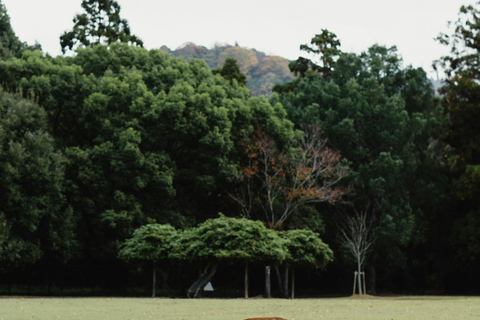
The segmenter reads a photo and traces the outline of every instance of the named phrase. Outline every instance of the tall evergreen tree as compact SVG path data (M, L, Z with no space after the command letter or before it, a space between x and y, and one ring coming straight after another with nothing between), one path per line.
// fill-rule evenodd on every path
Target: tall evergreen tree
M82 7L86 13L76 15L73 20L74 26L72 30L64 33L60 38L60 43L62 48L62 52L65 53L67 49L72 50L80 46L93 46L97 44L110 44L116 42L121 42L133 44L139 46L143 46L143 41L139 38L131 33L129 25L127 20L120 17L120 6L116 0L82 0Z
M219 74L227 80L231 82L234 80L236 80L238 84L245 85L247 84L247 80L246 76L242 73L237 63L236 59L232 58L226 58L223 67L218 69L212 70L213 75L214 74Z

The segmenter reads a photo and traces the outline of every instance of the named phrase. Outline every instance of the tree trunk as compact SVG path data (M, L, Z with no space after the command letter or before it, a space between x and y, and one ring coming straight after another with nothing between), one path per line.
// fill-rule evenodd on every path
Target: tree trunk
M155 298L156 294L156 265L157 264L153 263L153 271L152 288L152 298Z
M267 298L271 298L271 283L270 278L271 280L270 273L270 266L266 266L265 269L265 290L264 297Z
M276 278L277 278L278 288L279 288L281 297L287 298L284 288L284 286L282 282L281 274L278 266L275 266Z
M289 296L289 266L288 264L285 268L284 274L284 278L283 282L284 286L284 292L285 298L288 298Z
M295 270L292 266L292 279L291 294L291 298L294 299L295 289Z
M249 289L248 274L248 261L245 265L244 283L245 298L247 299L249 295L248 293Z
M212 279L216 272L218 265L218 263L214 263L208 265L203 272L195 282L188 290L188 294L187 295L190 299L190 297L197 298L207 283Z
M358 284L358 291L360 295L363 295L362 283L361 278L361 266L360 259L361 258L357 257L357 262L358 272L357 276Z

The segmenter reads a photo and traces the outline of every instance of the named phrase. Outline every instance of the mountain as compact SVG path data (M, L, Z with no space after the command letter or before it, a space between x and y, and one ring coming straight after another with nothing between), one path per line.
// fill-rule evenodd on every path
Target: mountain
M188 60L192 58L202 59L208 64L211 69L221 68L226 58L231 57L236 59L241 70L247 77L247 86L251 91L253 96L271 96L272 89L275 84L283 84L294 79L293 75L288 68L289 61L283 57L266 55L265 53L256 50L238 46L224 45L216 45L210 49L204 46L199 46L193 43L188 42L173 51L164 45L160 49L174 56L182 57Z

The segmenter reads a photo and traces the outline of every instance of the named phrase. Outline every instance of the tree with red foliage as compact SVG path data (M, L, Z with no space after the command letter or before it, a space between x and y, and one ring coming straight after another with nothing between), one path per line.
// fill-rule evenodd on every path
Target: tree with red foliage
M241 168L241 180L234 193L230 193L231 198L239 204L245 217L250 218L257 217L264 221L273 229L279 228L294 211L303 205L322 202L334 203L340 200L349 189L339 185L339 181L348 175L349 171L345 165L340 163L341 157L339 153L326 146L326 139L322 137L320 126L303 126L304 136L298 147L292 149L288 152L280 150L273 139L261 130L256 130L250 139L243 141L242 145L245 156L245 160Z

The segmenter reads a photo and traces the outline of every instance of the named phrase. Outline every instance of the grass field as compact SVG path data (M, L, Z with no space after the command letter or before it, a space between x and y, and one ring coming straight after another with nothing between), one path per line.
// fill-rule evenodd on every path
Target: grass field
M426 319L480 319L480 298L476 297L410 297L380 298L374 297L360 298L355 297L345 298L305 299L290 300L276 299L189 299L109 298L0 298L0 320L50 320L54 319L113 320L142 320L147 319L170 320L228 320L232 319L239 320L251 317L277 316L292 320L335 319L373 320Z

